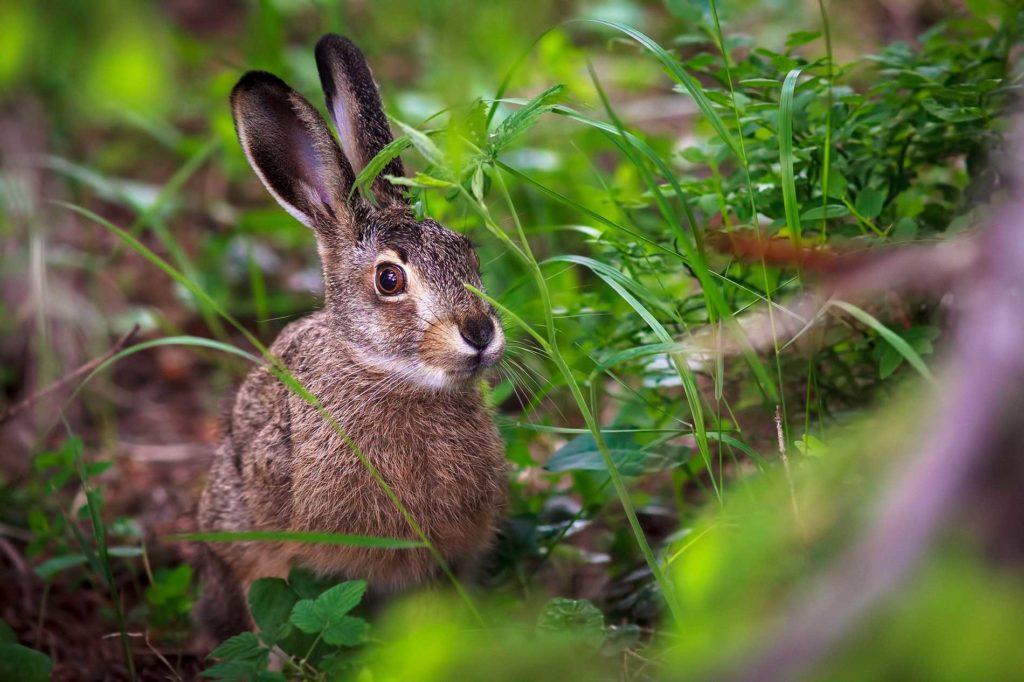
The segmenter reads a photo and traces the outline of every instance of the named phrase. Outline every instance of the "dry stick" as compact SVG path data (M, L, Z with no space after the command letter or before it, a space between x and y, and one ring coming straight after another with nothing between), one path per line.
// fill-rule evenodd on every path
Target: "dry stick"
M139 325L135 324L130 330L119 338L106 353L87 362L69 374L57 380L40 390L5 410L0 416L0 424L3 424L44 397L59 390L83 376L88 374L125 348L139 330Z
M933 399L935 407L918 450L888 484L875 521L807 591L798 596L766 644L738 667L729 678L737 680L791 680L809 676L895 588L899 587L923 558L942 525L963 501L970 477L984 462L1000 455L999 438L1002 428L1016 428L1019 435L1022 426L1004 422L1002 409L1024 382L1024 324L1024 297L1019 294L1020 274L1024 269L1024 243L1018 238L1024 223L1024 199L1018 199L999 210L980 241L980 257L971 279L956 289L964 312L954 327L954 341L943 387ZM1024 163L1024 118L1017 125L1011 158ZM1022 197L1019 190L1009 192L1010 197ZM1022 178L1009 186L1021 188Z

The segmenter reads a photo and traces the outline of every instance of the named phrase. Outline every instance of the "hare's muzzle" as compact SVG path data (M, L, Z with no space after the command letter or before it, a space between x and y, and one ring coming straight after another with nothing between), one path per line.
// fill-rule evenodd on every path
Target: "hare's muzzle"
M504 336L498 323L491 315L481 314L465 318L458 325L461 338L465 343L475 354L473 360L479 369L492 366L498 362L504 349Z

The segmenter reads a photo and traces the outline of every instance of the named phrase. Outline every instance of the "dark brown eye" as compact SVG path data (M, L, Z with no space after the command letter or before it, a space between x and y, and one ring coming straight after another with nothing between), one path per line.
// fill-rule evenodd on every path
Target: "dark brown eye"
M377 266L375 280L376 287L379 293L386 296L394 296L403 293L406 287L406 277L405 272L400 266L389 263L383 263Z

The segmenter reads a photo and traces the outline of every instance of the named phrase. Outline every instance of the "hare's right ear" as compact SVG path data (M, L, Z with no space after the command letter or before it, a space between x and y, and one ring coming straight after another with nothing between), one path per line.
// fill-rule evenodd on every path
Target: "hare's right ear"
M364 55L351 41L336 34L327 34L318 41L315 50L315 58L329 113L336 125L344 151L354 170L358 173L393 139L377 88ZM389 175L400 177L405 174L400 156L396 156L387 162L373 183L372 189L377 198L385 202L403 201L401 189L394 186L383 177Z
M352 168L338 146L320 114L301 96L280 79L268 72L250 71L242 77L231 93L232 112L239 141L250 164L268 190L287 212L306 225L318 231L330 229L337 224L337 219L349 224L350 212L348 198L354 179Z

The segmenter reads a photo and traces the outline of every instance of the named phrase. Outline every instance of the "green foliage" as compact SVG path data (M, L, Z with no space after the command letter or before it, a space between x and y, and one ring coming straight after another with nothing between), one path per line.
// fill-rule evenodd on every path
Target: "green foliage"
M944 338L935 306L887 298L878 304L834 302L798 341L775 337L755 352L736 331L749 311L782 309L810 280L796 263L737 256L720 245L736 238L812 247L826 253L950 237L981 222L999 184L989 158L1000 148L1007 106L1022 84L1012 65L1022 37L1018 4L973 0L915 41L882 46L876 54L838 63L827 27L748 24L740 4L673 0L665 5L540 3L527 12L506 3L464 3L445 9L394 2L386 12L271 0L247 6L243 39L220 41L168 27L140 5L125 11L17 4L0 8L0 84L51 112L56 142L43 161L75 208L57 213L96 243L33 208L14 177L0 176L1 234L16 236L17 248L0 251L5 276L42 261L32 284L67 270L79 280L123 290L126 310L110 326L141 319L150 338L117 354L86 379L87 442L106 454L119 429L101 374L123 361L151 377L155 355L176 346L196 352L198 393L218 396L253 363L266 362L299 398L319 403L271 357L267 344L280 325L315 307L316 256L309 233L263 197L237 146L225 99L241 68L270 68L319 102L309 46L324 29L350 33L367 50L400 136L360 172L355 189L365 195L388 161L402 154L411 177L382 179L406 188L415 212L471 235L479 246L489 300L504 315L510 355L485 393L497 411L511 466L509 516L481 597L399 604L372 626L353 613L366 587L360 580L333 585L303 571L253 582L247 598L257 628L220 644L204 676L219 679L508 679L636 677L669 667L703 678L763 636L779 609L865 517L883 468L872 452L891 457L910 448L889 432L912 421L905 404L890 400L905 380L931 379L928 357ZM37 456L26 481L0 489L3 523L28 531L25 553L39 578L104 589L130 662L127 632L183 628L192 600L192 573L179 559L154 569L141 606L123 615L124 567L141 574L139 533L113 523L98 478L112 462L86 456L83 441L70 438ZM926 566L904 609L883 614L835 661L837 676L914 676L903 661L946 661L928 668L933 675L1011 677L1018 588L993 578L984 563L949 552ZM177 540L326 543L398 551L426 546L426 534L411 520L416 540L268 530L177 536ZM595 574L605 586L596 602L555 598L538 612L525 606L568 588L591 590ZM740 347L730 354L693 346L693 331L718 333ZM848 30L836 54L862 54L871 39ZM22 308L4 305L0 330L13 334ZM885 402L865 431L850 427L880 397ZM5 395L17 395L19 371L0 367ZM0 636L0 646L41 664L41 655ZM58 247L30 260L21 243ZM962 616L968 635L935 625ZM693 103L693 119L662 103ZM780 438L793 472L778 463ZM36 210L28 235L20 226Z
M268 670L272 648L281 659L289 679L322 679L325 675L333 679L356 664L348 650L365 642L369 628L367 621L360 617L348 615L361 601L366 589L365 580L349 581L333 585L302 569L293 569L287 581L276 578L261 578L252 584L248 597L249 608L257 628L256 632L246 632L224 641L209 656L220 661L205 670L202 676L222 680L253 679L266 680L285 679L284 673Z
M49 657L40 652L24 646L18 643L16 635L5 621L0 620L0 679L7 680L22 680L26 682L44 682L49 681L53 665Z
M191 588L193 575L192 568L187 564L182 564L172 568L158 568L154 573L152 583L145 589L145 597L149 610L150 622L158 626L166 627L182 623L187 623L194 601Z
M562 633L576 637L595 645L600 644L605 636L605 626L603 613L587 600L577 600L561 598L555 598L548 602L539 616L537 622L537 630L542 633Z

